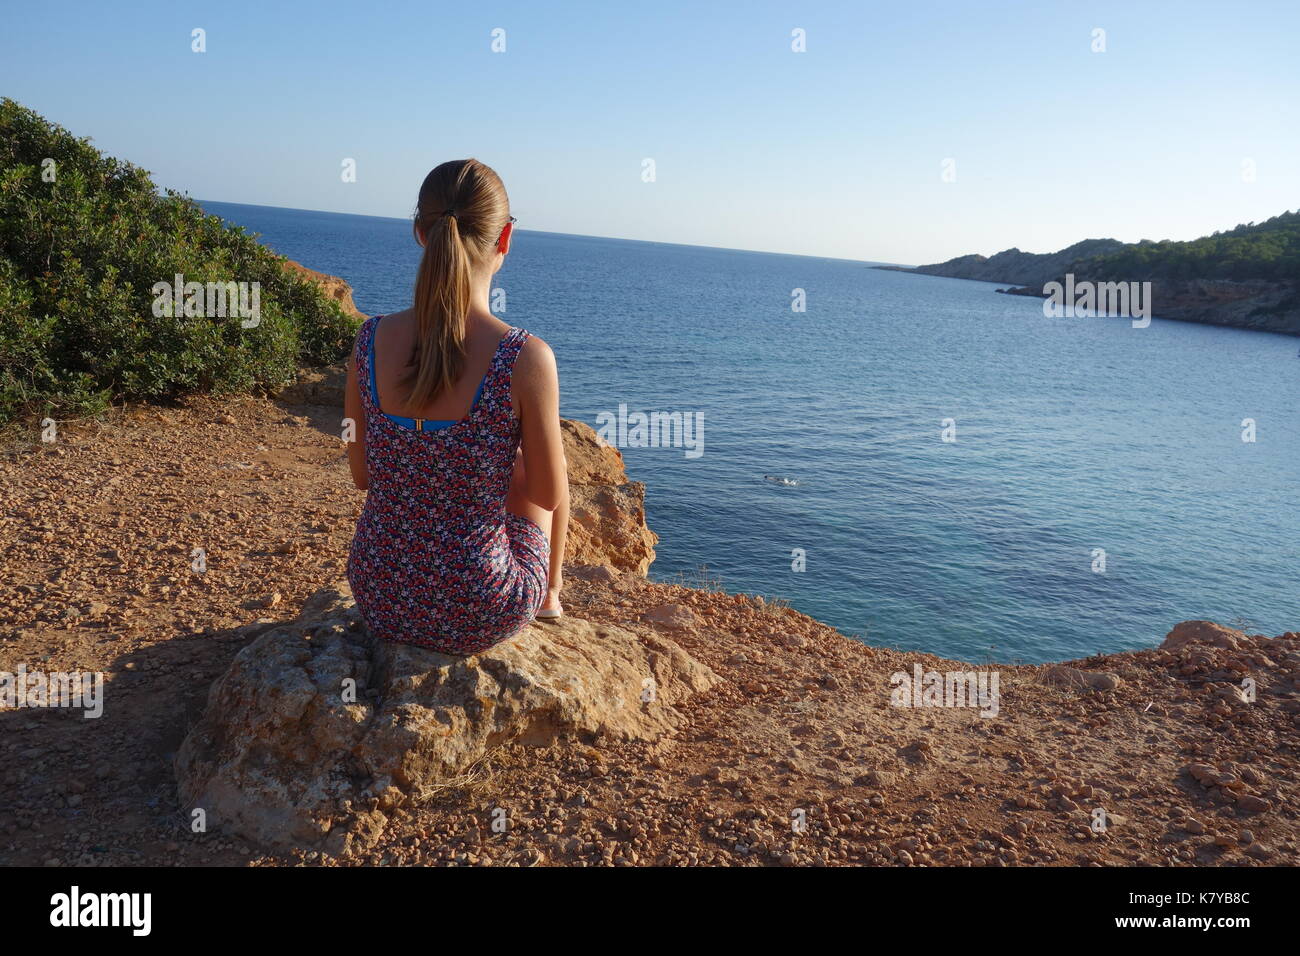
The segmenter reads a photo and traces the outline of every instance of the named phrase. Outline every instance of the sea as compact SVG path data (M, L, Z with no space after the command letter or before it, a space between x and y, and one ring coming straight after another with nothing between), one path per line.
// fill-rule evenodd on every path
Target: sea
M1159 319L1140 329L1125 317L1048 318L1037 299L997 294L994 284L881 270L867 262L520 230L492 288L499 317L546 339L558 357L562 415L601 428L616 442L622 417L628 476L646 484L647 522L660 538L650 577L778 599L863 642L978 663L1039 663L1156 646L1177 621L1206 618L1272 636L1300 625L1300 338ZM350 282L360 310L376 315L409 307L420 253L408 220L202 201L203 209L245 229L280 254ZM637 415L655 415L660 441L643 443Z

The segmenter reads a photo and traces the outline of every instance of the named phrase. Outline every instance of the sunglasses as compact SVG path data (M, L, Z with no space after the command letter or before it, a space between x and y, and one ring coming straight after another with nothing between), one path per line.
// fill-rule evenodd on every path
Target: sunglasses
M498 240L499 247L504 237L506 228L512 225L518 221L516 217L510 216L507 223L503 228ZM502 248L502 252L504 252L504 248Z

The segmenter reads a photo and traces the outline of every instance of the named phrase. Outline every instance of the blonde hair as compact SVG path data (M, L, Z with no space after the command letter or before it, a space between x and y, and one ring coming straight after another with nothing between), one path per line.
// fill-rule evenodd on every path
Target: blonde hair
M472 268L492 256L505 225L510 221L508 197L498 173L474 158L441 163L428 174L420 189L415 222L425 241L415 287L416 338L404 383L410 386L407 404L418 408L454 385L464 371L466 322L470 306L470 277Z

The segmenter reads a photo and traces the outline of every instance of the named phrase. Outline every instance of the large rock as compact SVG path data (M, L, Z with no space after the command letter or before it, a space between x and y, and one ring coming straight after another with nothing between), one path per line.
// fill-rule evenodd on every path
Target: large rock
M392 808L413 803L454 781L495 748L510 743L545 746L561 741L651 740L676 729L685 721L677 707L692 694L711 688L719 678L670 640L649 631L635 632L567 617L554 624L536 624L485 654L464 658L375 640L366 633L345 583L314 595L297 622L266 632L238 654L228 672L212 686L204 715L185 739L174 760L180 795L187 808L202 807L210 825L273 848L309 848L342 855L376 841Z
M566 458L569 482L579 484L622 484L628 480L622 453L616 448L601 441L594 429L582 422L561 419L561 431Z
M1078 690L1108 692L1116 690L1122 683L1121 678L1113 673L1085 670L1062 664L1052 666L1047 669L1044 676L1048 683L1060 687Z
M565 561L576 564L607 565L618 570L644 575L655 558L654 548L659 537L647 527L645 513L645 485L627 480L621 451L600 442L593 428L581 422L561 420L568 472L571 504Z
M1232 629L1208 620L1192 620L1179 623L1167 634L1160 647L1167 650L1178 650L1190 644L1205 644L1228 650L1238 650L1246 641L1246 637L1241 631Z

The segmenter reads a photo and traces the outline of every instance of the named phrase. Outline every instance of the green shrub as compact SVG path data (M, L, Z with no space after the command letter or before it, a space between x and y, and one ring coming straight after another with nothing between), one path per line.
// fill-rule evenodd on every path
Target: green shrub
M0 100L0 424L31 416L91 415L115 400L168 400L190 391L225 393L268 390L292 380L297 367L338 361L351 345L357 323L313 283L282 269L282 259L241 230L204 213L192 200L170 191L160 196L145 170L109 157L10 99ZM171 283L177 273L187 282L260 284L260 324L246 329L238 317L155 316L155 283Z

